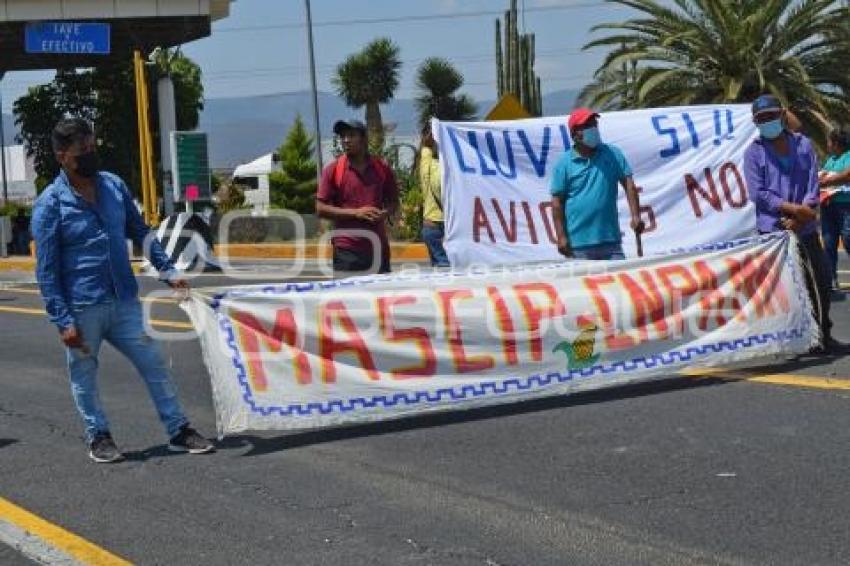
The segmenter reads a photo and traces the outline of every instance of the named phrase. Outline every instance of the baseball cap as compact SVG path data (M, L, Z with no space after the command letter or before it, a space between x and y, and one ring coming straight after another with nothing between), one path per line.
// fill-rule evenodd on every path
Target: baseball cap
M586 123L586 122L595 117L599 117L599 114L588 108L582 107L573 110L570 114L568 120L568 128L571 130Z
M361 132L365 135L367 131L366 125L362 121L354 119L348 120L339 120L334 123L333 130L334 134L340 135L349 130L357 130Z
M762 113L779 111L783 110L782 102L774 95L765 94L760 96L753 101L752 106L752 115L755 116Z

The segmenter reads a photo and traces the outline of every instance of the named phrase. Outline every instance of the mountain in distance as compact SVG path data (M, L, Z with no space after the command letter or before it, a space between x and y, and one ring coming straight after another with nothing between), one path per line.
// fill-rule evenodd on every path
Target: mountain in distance
M312 94L308 91L296 92L244 97L207 99L201 117L199 129L208 133L211 165L217 169L229 169L275 150L282 142L296 115L300 114L312 132ZM401 137L416 136L417 131L414 101L409 99L397 99L381 107L384 124L396 126L391 134ZM322 136L325 140L330 138L333 123L338 119L355 118L363 120L364 110L354 110L346 106L342 99L331 93L319 92L320 121ZM544 112L548 115L565 115L573 108L577 90L561 90L544 95ZM496 102L492 100L478 102L479 116L484 115Z
M210 163L214 169L229 169L275 150L281 143L299 113L312 132L312 94L308 91L265 95L207 99L200 120L199 129L208 133L210 157ZM415 101L408 99L397 99L381 108L385 124L396 126L390 136L408 137L417 135ZM364 119L364 110L352 110L335 94L320 91L319 98L321 129L323 140L330 140L332 125L336 120L350 118ZM544 94L544 114L549 115L565 115L573 108L577 90L562 90ZM6 145L15 145L14 139L18 132L11 115L2 114ZM478 101L479 118L496 103L492 100Z

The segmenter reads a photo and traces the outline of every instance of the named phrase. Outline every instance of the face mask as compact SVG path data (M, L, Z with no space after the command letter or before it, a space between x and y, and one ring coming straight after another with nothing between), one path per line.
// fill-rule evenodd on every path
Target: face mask
M86 178L91 178L95 176L99 169L99 160L96 152L93 151L79 155L76 158L77 165L75 171L79 176Z
M758 124L757 126L762 137L772 140L777 138L784 130L781 118Z
M582 143L586 146L590 148L594 148L598 146L600 142L600 136L599 131L597 127L591 127L583 130L582 135Z

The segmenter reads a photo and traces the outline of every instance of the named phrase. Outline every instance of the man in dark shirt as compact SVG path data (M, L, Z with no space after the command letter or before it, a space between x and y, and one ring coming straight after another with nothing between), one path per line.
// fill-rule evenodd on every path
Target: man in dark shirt
M396 214L399 200L398 189L393 172L383 160L369 155L366 127L360 120L336 121L334 132L339 138L345 153L324 169L317 194L317 212L320 217L334 220L335 233L333 240L333 266L336 273L390 272L390 249L386 229L387 220Z

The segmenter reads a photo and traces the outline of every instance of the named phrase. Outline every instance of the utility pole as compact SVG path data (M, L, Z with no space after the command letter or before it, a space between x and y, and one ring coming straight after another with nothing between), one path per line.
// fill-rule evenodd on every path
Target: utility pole
M311 4L310 0L305 0L307 27L308 50L310 65L314 120L315 149L317 169L317 180L321 180L321 174L323 166L322 159L321 136L319 117L318 93L317 88L312 25Z
M171 74L172 63L178 52L171 52L166 48L158 47L150 56L150 62L158 68L160 77L157 83L158 111L160 138L160 146L164 212L166 216L171 216L174 212L175 197L174 193L172 164L171 133L177 130L175 95L174 85Z
M5 135L3 123L3 115L2 111L3 105L2 90L0 90L0 169L2 169L2 187L3 201L4 205L8 204L8 185L7 172ZM0 71L0 80L1 82L6 71Z

